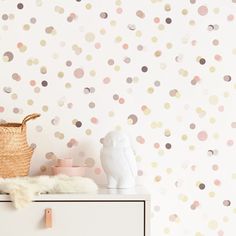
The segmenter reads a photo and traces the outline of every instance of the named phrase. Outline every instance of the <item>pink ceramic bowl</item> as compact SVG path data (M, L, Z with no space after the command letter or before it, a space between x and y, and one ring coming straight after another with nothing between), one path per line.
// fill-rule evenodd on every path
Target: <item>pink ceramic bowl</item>
M85 171L86 167L82 166L78 166L64 167L56 166L52 166L52 169L53 175L57 175L62 174L69 176L83 176L85 175Z
M73 165L73 159L71 158L67 158L63 159L57 159L57 166L62 167L72 167Z

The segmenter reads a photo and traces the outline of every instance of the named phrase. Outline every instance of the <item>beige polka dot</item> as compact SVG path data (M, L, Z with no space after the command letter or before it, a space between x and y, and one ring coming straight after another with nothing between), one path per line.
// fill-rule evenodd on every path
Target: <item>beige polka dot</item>
M209 97L209 103L212 105L217 105L218 103L218 97L215 95L213 95Z
M95 39L95 35L91 32L89 32L85 34L85 40L88 42L93 42Z

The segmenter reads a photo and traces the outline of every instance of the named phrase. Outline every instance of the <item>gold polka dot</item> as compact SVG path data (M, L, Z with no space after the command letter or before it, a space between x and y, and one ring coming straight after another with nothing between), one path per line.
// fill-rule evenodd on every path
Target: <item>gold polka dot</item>
M223 217L223 222L225 223L229 222L229 218L226 216Z
M210 192L208 193L209 197L213 198L214 196L215 198L215 192Z
M160 24L158 27L159 30L162 31L166 28L165 27L163 24Z
M85 8L88 10L90 10L92 7L93 6L89 3L85 5Z
M195 236L204 236L202 233L198 232L197 233L196 231Z
M217 96L215 95L213 95L209 97L209 103L212 105L217 105L218 104L218 100L219 100Z
M65 86L67 89L71 88L72 87L70 83L66 83Z
M188 14L188 10L187 9L183 9L182 12L183 15L187 15Z
M214 8L213 11L215 14L219 14L220 13L220 9L218 8Z
M165 103L164 106L165 109L170 109L171 106L170 103Z
M43 111L46 112L48 111L48 106L44 105L42 108Z
M18 95L14 93L11 95L11 97L14 101L15 100L18 98Z
M232 179L236 180L236 173L233 173L232 175Z
M155 179L156 182L160 182L161 180L161 176L156 176Z
M136 156L136 158L135 158L137 162L141 162L142 161L142 157L140 156Z
M211 117L209 120L210 123L213 124L217 121L216 120L214 117Z
M115 39L116 44L117 43L120 43L122 41L122 37L121 36L117 36Z
M218 225L217 221L213 220L212 220L208 222L208 227L212 230L216 230L218 226Z
M23 27L23 30L28 31L30 29L30 25L29 24L25 24Z
M190 20L189 23L190 26L194 26L196 24L194 20Z
M86 129L85 133L87 134L85 135L91 135L92 133L93 132L89 129Z
M92 70L89 72L90 76L94 77L96 75L96 71L94 70Z
M120 71L120 67L121 66L117 65L115 66L114 67L115 72L116 71Z
M229 92L224 92L224 97L227 98L231 95L230 94Z
M90 55L86 55L86 59L87 61L91 61L93 59L92 55L88 54Z
M153 36L151 39L152 42L155 43L159 40L158 39L156 36Z
M112 111L109 111L108 115L110 116L108 117L112 117L116 114Z
M179 196L179 200L181 200L183 202L187 202L188 200L188 196L184 194L180 194Z
M29 105L33 105L34 101L33 103L33 100L29 99L28 101L27 99L27 104Z
M113 21L110 21L110 25L114 27L115 25L116 27L116 23L117 24L115 20L111 20Z
M62 72L58 72L57 76L60 78L63 78L64 77L64 73Z
M166 46L169 50L170 49L173 47L173 44L171 43L167 43Z
M158 166L157 162L152 162L151 165L152 168L157 168Z
M45 45L46 47L46 41L45 40L41 40L40 43L40 45L44 47Z
M171 5L169 4L165 4L164 8L166 12L167 11L171 11Z
M142 32L138 30L138 32L137 30L135 34L136 36L137 37L141 37L142 36Z
M120 1L122 0L116 0L115 4L118 6L120 6L122 2Z
M154 92L154 88L150 87L147 89L147 93L152 94Z
M106 34L106 30L103 28L101 29L100 30L100 34L105 35Z
M160 57L161 55L161 51L157 50L155 53L156 58L157 57Z
M39 62L40 61L36 58L35 57L32 61L33 64L37 65Z
M211 66L209 69L210 72L213 73L217 70L216 69L214 66Z
M190 145L189 148L190 151L194 151L195 150L195 146L194 145Z
M170 234L170 232L171 232L169 228L164 228L164 234Z

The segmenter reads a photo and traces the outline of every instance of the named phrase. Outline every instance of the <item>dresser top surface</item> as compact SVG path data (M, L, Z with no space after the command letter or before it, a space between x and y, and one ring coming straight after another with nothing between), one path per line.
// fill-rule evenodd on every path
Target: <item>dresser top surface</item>
M108 189L105 187L99 187L99 188L96 192L92 193L75 193L67 194L69 193L51 194L44 194L36 195L33 200L36 201L65 201L69 200L73 201L80 200L112 200L143 200L147 201L150 200L150 195L145 188L141 186L137 186L136 188L126 189ZM9 195L7 194L0 194L0 202L3 201L9 201L10 199Z

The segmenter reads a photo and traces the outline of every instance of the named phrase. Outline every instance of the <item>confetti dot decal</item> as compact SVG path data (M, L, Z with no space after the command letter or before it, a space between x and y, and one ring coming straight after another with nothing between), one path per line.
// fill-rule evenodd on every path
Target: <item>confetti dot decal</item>
M203 5L199 7L198 10L199 15L203 16L207 15L208 11L208 10L207 6Z
M55 164L57 158L73 157L75 165L87 166L86 175L102 185L106 183L105 174L99 158L103 138L110 130L123 130L130 136L137 164L137 181L148 187L152 196L151 215L152 235L231 236L235 231L234 226L236 210L234 197L236 178L235 162L236 128L236 87L234 63L236 59L235 32L235 24L236 0L214 1L187 0L179 1L155 0L129 0L91 1L87 0L49 1L38 0L32 1L0 1L0 43L1 47L0 94L0 123L11 122L21 122L26 115L36 112L41 113L41 117L28 125L29 144L34 150L31 166L31 174L52 174L50 166Z
M76 69L74 72L74 76L77 78L82 78L84 75L84 70L80 68Z
M12 52L8 51L4 53L3 56L4 61L9 62L13 60L14 56Z

